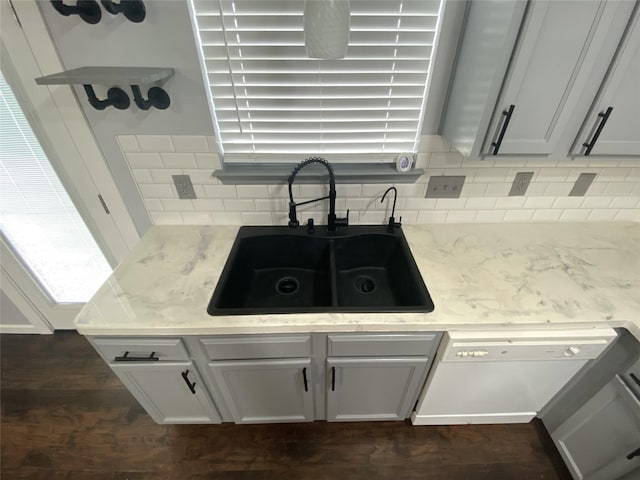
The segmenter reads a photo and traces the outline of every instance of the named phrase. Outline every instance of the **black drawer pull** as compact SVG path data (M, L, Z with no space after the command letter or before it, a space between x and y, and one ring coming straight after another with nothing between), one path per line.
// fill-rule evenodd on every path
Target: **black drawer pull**
M331 387L332 391L335 391L335 367L332 367L332 376Z
M640 387L640 380L634 373L630 373L629 375L630 377L635 383L637 385Z
M307 371L307 367L303 368L303 374L304 388L305 392L308 392L308 386Z
M126 351L123 356L114 357L114 361L123 362L129 362L152 361L158 361L159 357L155 356L155 352L151 352L150 357L129 357L129 351Z
M637 456L640 456L640 448L638 448L630 453L625 457L629 460L630 460Z
M491 155L497 155L503 140L505 134L511 119L513 112L515 108L515 105L511 104L508 110L503 110L502 114L505 118L503 122L502 127L498 136L496 142L492 142L491 144L494 148Z
M614 107L608 107L606 111L603 114L602 112L598 113L598 117L600 117L600 121L598 126L590 142L583 143L583 145L586 149L584 155L589 156L598 139Z
M196 394L196 392L195 388L196 384L195 382L191 383L188 377L189 371L190 370L185 370L187 371L181 372L181 375L188 387L192 394Z

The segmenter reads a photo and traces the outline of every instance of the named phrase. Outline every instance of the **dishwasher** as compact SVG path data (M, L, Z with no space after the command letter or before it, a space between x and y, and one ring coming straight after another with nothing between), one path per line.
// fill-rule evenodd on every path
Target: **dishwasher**
M572 330L492 331L452 331L447 334L435 359L436 363L418 400L412 419L414 425L434 425L512 423L526 423L535 417L540 410L589 360L597 357L617 335L611 327Z

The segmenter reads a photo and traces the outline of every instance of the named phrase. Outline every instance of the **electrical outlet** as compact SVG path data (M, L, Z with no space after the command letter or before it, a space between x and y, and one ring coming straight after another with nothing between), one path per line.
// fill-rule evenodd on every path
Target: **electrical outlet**
M518 172L515 177L512 184L511 189L508 196L524 196L533 176L533 172Z
M597 175L594 173L581 173L574 184L572 189L569 194L569 196L584 196L589 187Z
M197 198L189 175L172 175L173 180L179 197L181 199L195 199Z
M465 181L466 176L431 176L428 185L425 197L428 198L459 198Z

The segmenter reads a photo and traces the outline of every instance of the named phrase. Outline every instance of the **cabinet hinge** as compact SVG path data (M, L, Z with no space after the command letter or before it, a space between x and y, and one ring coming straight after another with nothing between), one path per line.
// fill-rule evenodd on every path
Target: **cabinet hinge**
M106 213L106 214L110 214L110 212L101 194L98 194L98 197Z
M13 0L8 0L8 2L12 11L13 16L16 22L21 29L22 29L22 27L21 23L14 6L13 4Z

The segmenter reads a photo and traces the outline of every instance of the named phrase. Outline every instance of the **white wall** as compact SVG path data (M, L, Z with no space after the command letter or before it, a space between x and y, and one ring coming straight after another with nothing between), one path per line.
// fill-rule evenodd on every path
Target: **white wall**
M399 194L396 217L402 216L405 223L502 222L640 220L640 163L636 160L604 159L544 160L501 159L495 160L471 161L454 152L440 136L423 136L417 166L427 171L416 184L396 184ZM281 185L223 185L210 174L220 165L212 138L203 135L118 136L118 138L147 209L155 224L287 224L288 196L284 177ZM388 184L337 184L337 207L339 214L350 208L351 223L384 223L388 215L388 202L381 204L380 199ZM431 175L465 175L466 181L460 199L425 199L426 185ZM180 200L170 177L176 174L190 174L198 200ZM518 171L531 171L535 174L525 197L507 197L514 177ZM567 197L578 175L583 172L596 173L596 178L584 197ZM295 185L294 196L296 202L327 195L327 185ZM326 224L327 202L320 202L298 210L302 222L311 216L320 224Z

